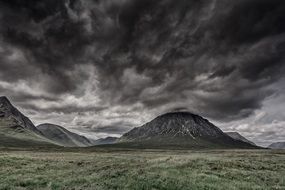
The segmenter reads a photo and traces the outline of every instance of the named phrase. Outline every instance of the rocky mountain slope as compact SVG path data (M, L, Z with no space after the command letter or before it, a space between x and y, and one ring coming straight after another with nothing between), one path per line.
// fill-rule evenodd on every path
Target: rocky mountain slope
M114 137L108 137L104 138L101 138L93 141L93 144L96 145L112 144L115 144L118 140L120 138Z
M19 110L14 107L6 97L0 97L0 146L18 147L19 146L52 146L55 144L44 137L40 131L35 127L31 120L22 114Z
M242 141L253 145L256 146L256 144L247 139L243 136L237 132L227 132L225 133L234 139Z
M273 149L285 149L285 142L277 142L275 143L274 143L268 146L268 148Z
M45 137L54 142L62 146L69 147L81 147L92 146L93 144L90 140L83 136L73 133L62 127L57 125L51 124L40 124L42 125L38 125L37 127Z
M140 127L135 128L122 136L118 141L123 144L127 144L135 146L156 147L179 147L202 148L209 148L213 147L224 148L255 148L257 147L248 143L238 140L233 139L217 127L205 119L200 116L191 113L185 112L176 112L172 113L168 113L160 116L156 118L150 122Z
M4 97L0 97L0 146L19 147L23 147L30 146L34 147L39 146L55 146L57 145L69 147L80 147L91 146L93 145L90 140L84 137L71 132L59 126L51 124L43 124L36 127L29 118L24 115L16 108L12 105L8 98Z
M29 118L25 116L17 109L16 109L6 97L0 97L0 118L4 118L7 120L13 121L13 123L23 127L24 128L32 131L38 134L41 134L41 132L37 129Z

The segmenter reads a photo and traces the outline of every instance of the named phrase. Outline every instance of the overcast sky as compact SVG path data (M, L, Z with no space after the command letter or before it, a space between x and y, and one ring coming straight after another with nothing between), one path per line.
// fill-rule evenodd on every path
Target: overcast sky
M237 131L260 145L266 145L272 142L285 140L285 1L281 0L0 0L0 95L5 95L25 114L37 124L49 122L61 125L92 138L108 136L118 136L132 128L139 126L161 114L172 111L191 111L210 120L225 131Z

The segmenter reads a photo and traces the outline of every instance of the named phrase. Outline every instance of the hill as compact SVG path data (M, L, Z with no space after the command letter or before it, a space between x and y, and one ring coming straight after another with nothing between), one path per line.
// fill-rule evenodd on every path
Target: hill
M285 149L285 142L277 142L275 143L274 143L268 146L268 148L273 149Z
M64 128L60 126L52 124L42 124L37 126L38 130L40 130L43 135L44 136L48 139L62 146L69 147L82 147L91 146L93 145L91 141L85 137L71 132Z
M232 138L226 134L220 129L205 119L200 116L187 112L175 112L173 113L168 113L160 116L156 118L150 122L140 127L134 129L125 134L119 139L119 143L122 145L128 146L156 148L177 148L181 147L188 148L258 148L246 142L238 140Z

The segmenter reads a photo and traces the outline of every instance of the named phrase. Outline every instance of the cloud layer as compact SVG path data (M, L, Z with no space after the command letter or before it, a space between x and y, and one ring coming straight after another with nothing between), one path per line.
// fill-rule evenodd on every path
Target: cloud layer
M162 113L175 110L187 110L197 113L221 123L229 124L233 122L239 124L248 119L255 117L256 111L267 110L265 103L269 98L282 99L284 93L280 93L285 66L284 62L285 54L285 3L281 0L182 0L178 1L170 0L56 0L24 0L0 0L0 93L12 98L21 108L29 113L38 121L53 121L92 134L120 134ZM278 121L285 121L283 116ZM283 102L273 102L277 105Z

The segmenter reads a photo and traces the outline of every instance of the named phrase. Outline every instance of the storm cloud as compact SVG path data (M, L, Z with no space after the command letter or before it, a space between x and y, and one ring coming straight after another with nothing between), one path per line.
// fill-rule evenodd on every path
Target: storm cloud
M137 126L162 113L178 110L186 110L197 113L224 125L236 126L249 118L255 117L256 112L264 109L265 103L269 98L285 96L280 91L285 69L285 1L279 0L128 0L0 0L0 92L14 100L19 107L28 112L38 121L54 121L66 126L72 126L77 129L87 129L94 132L104 132L114 134L124 132L128 128Z

